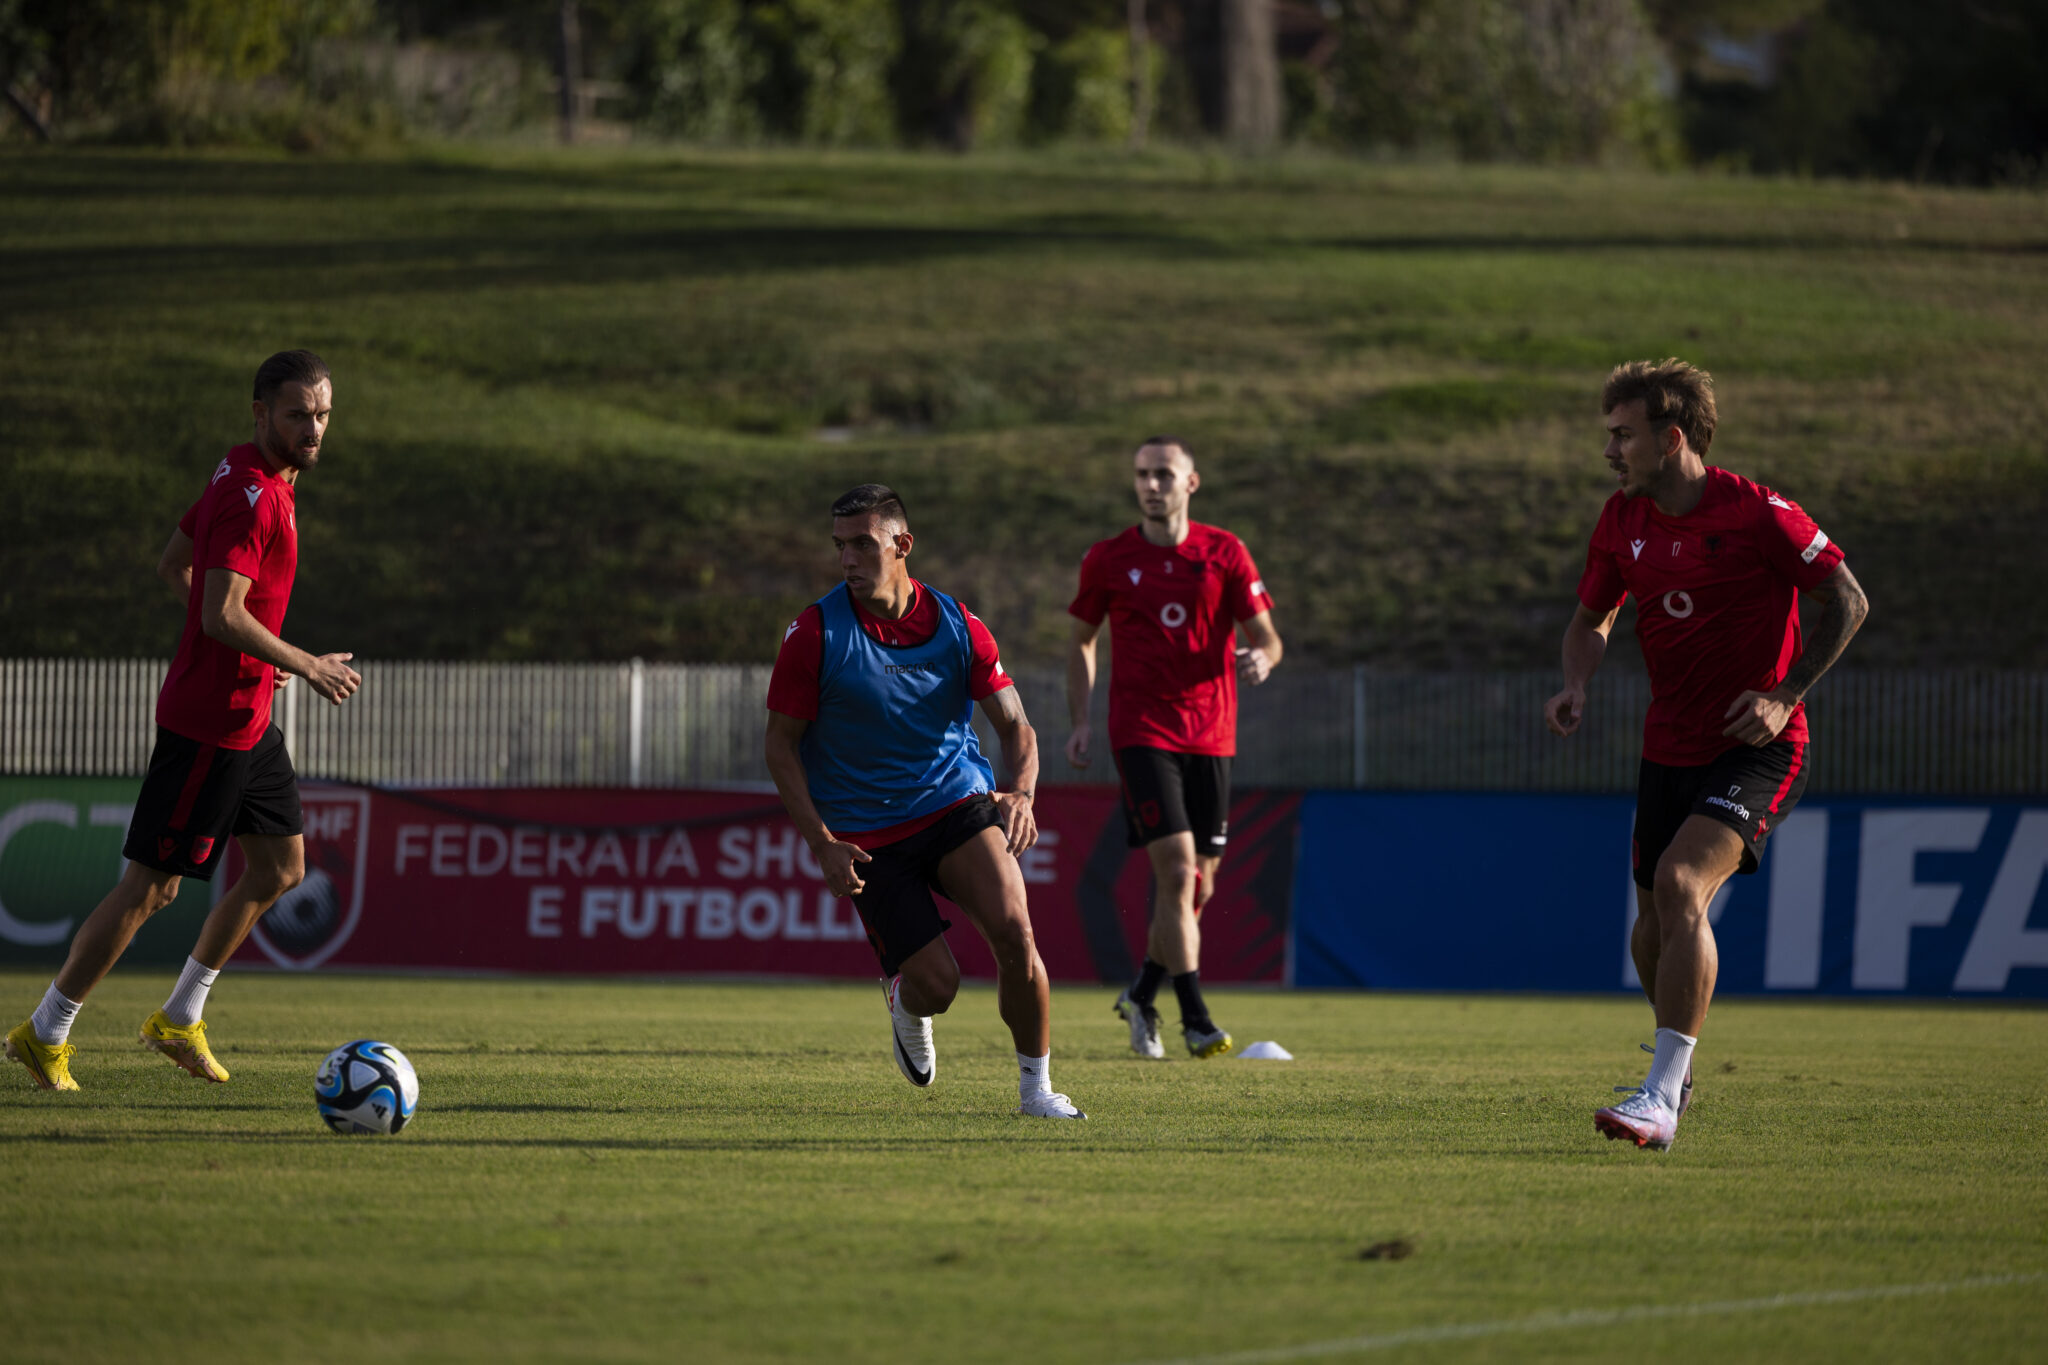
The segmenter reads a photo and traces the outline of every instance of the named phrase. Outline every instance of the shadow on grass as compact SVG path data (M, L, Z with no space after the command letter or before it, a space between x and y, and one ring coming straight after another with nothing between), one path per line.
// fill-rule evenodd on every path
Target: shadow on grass
M957 1134L931 1137L881 1137L851 1134L842 1138L764 1136L643 1138L509 1137L442 1137L408 1131L386 1144L389 1150L426 1152L460 1150L662 1153L942 1152L995 1143L1021 1144L1040 1140L1025 1134L1064 1132L1078 1139L1078 1150L1093 1153L1149 1153L1163 1151L1243 1158L1285 1148L1312 1149L1351 1145L1345 1138L1262 1142L1249 1149L1241 1142L1186 1143L1164 1136L1155 1141L1097 1141L1081 1125L1019 1127L1010 1132L992 1131L973 1120L963 1120ZM33 1144L108 1148L160 1142L202 1142L210 1145L287 1147L320 1145L352 1140L316 1129L288 1132L235 1132L146 1129L100 1134L62 1132L0 1135L0 1148Z

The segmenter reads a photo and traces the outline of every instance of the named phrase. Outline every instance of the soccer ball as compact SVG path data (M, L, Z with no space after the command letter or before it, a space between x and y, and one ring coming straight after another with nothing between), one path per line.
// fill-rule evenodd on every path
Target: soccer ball
M348 1043L328 1054L315 1075L315 1096L318 1113L333 1131L343 1134L397 1134L415 1113L420 1088L415 1071L405 1056L389 1044L365 1039Z

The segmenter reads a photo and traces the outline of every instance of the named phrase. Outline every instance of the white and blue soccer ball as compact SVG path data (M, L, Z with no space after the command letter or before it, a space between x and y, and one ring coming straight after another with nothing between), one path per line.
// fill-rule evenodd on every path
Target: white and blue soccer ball
M411 1120L417 1105L420 1087L413 1066L399 1050L386 1043L366 1039L350 1042L329 1053L314 1078L317 1112L333 1131L343 1134L396 1134Z

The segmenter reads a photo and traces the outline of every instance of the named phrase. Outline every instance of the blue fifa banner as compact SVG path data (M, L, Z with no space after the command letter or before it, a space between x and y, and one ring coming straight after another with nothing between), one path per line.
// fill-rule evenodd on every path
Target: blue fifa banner
M1632 798L1564 795L1312 792L1302 800L1294 904L1293 983L1302 987L1570 991L1635 990L1638 983L1626 946L1637 902L1630 867ZM1710 910L1720 951L1719 992L2048 998L2048 802L1871 797L1802 803L1772 836L1757 874L1732 877Z

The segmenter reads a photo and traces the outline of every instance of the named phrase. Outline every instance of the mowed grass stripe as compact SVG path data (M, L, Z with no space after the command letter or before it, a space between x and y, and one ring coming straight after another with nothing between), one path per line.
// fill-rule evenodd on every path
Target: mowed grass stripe
M1617 1309L1576 1311L1514 1320L1444 1325L1383 1334L1150 1363L1154 1365L1276 1365L1281 1362L1379 1351L1402 1346L1517 1334L1625 1325L1666 1319L1750 1315L1796 1308L1832 1306L2032 1284L2048 1279L2046 1274L1985 1276L1963 1281L1790 1294L1715 1303L1648 1305Z

